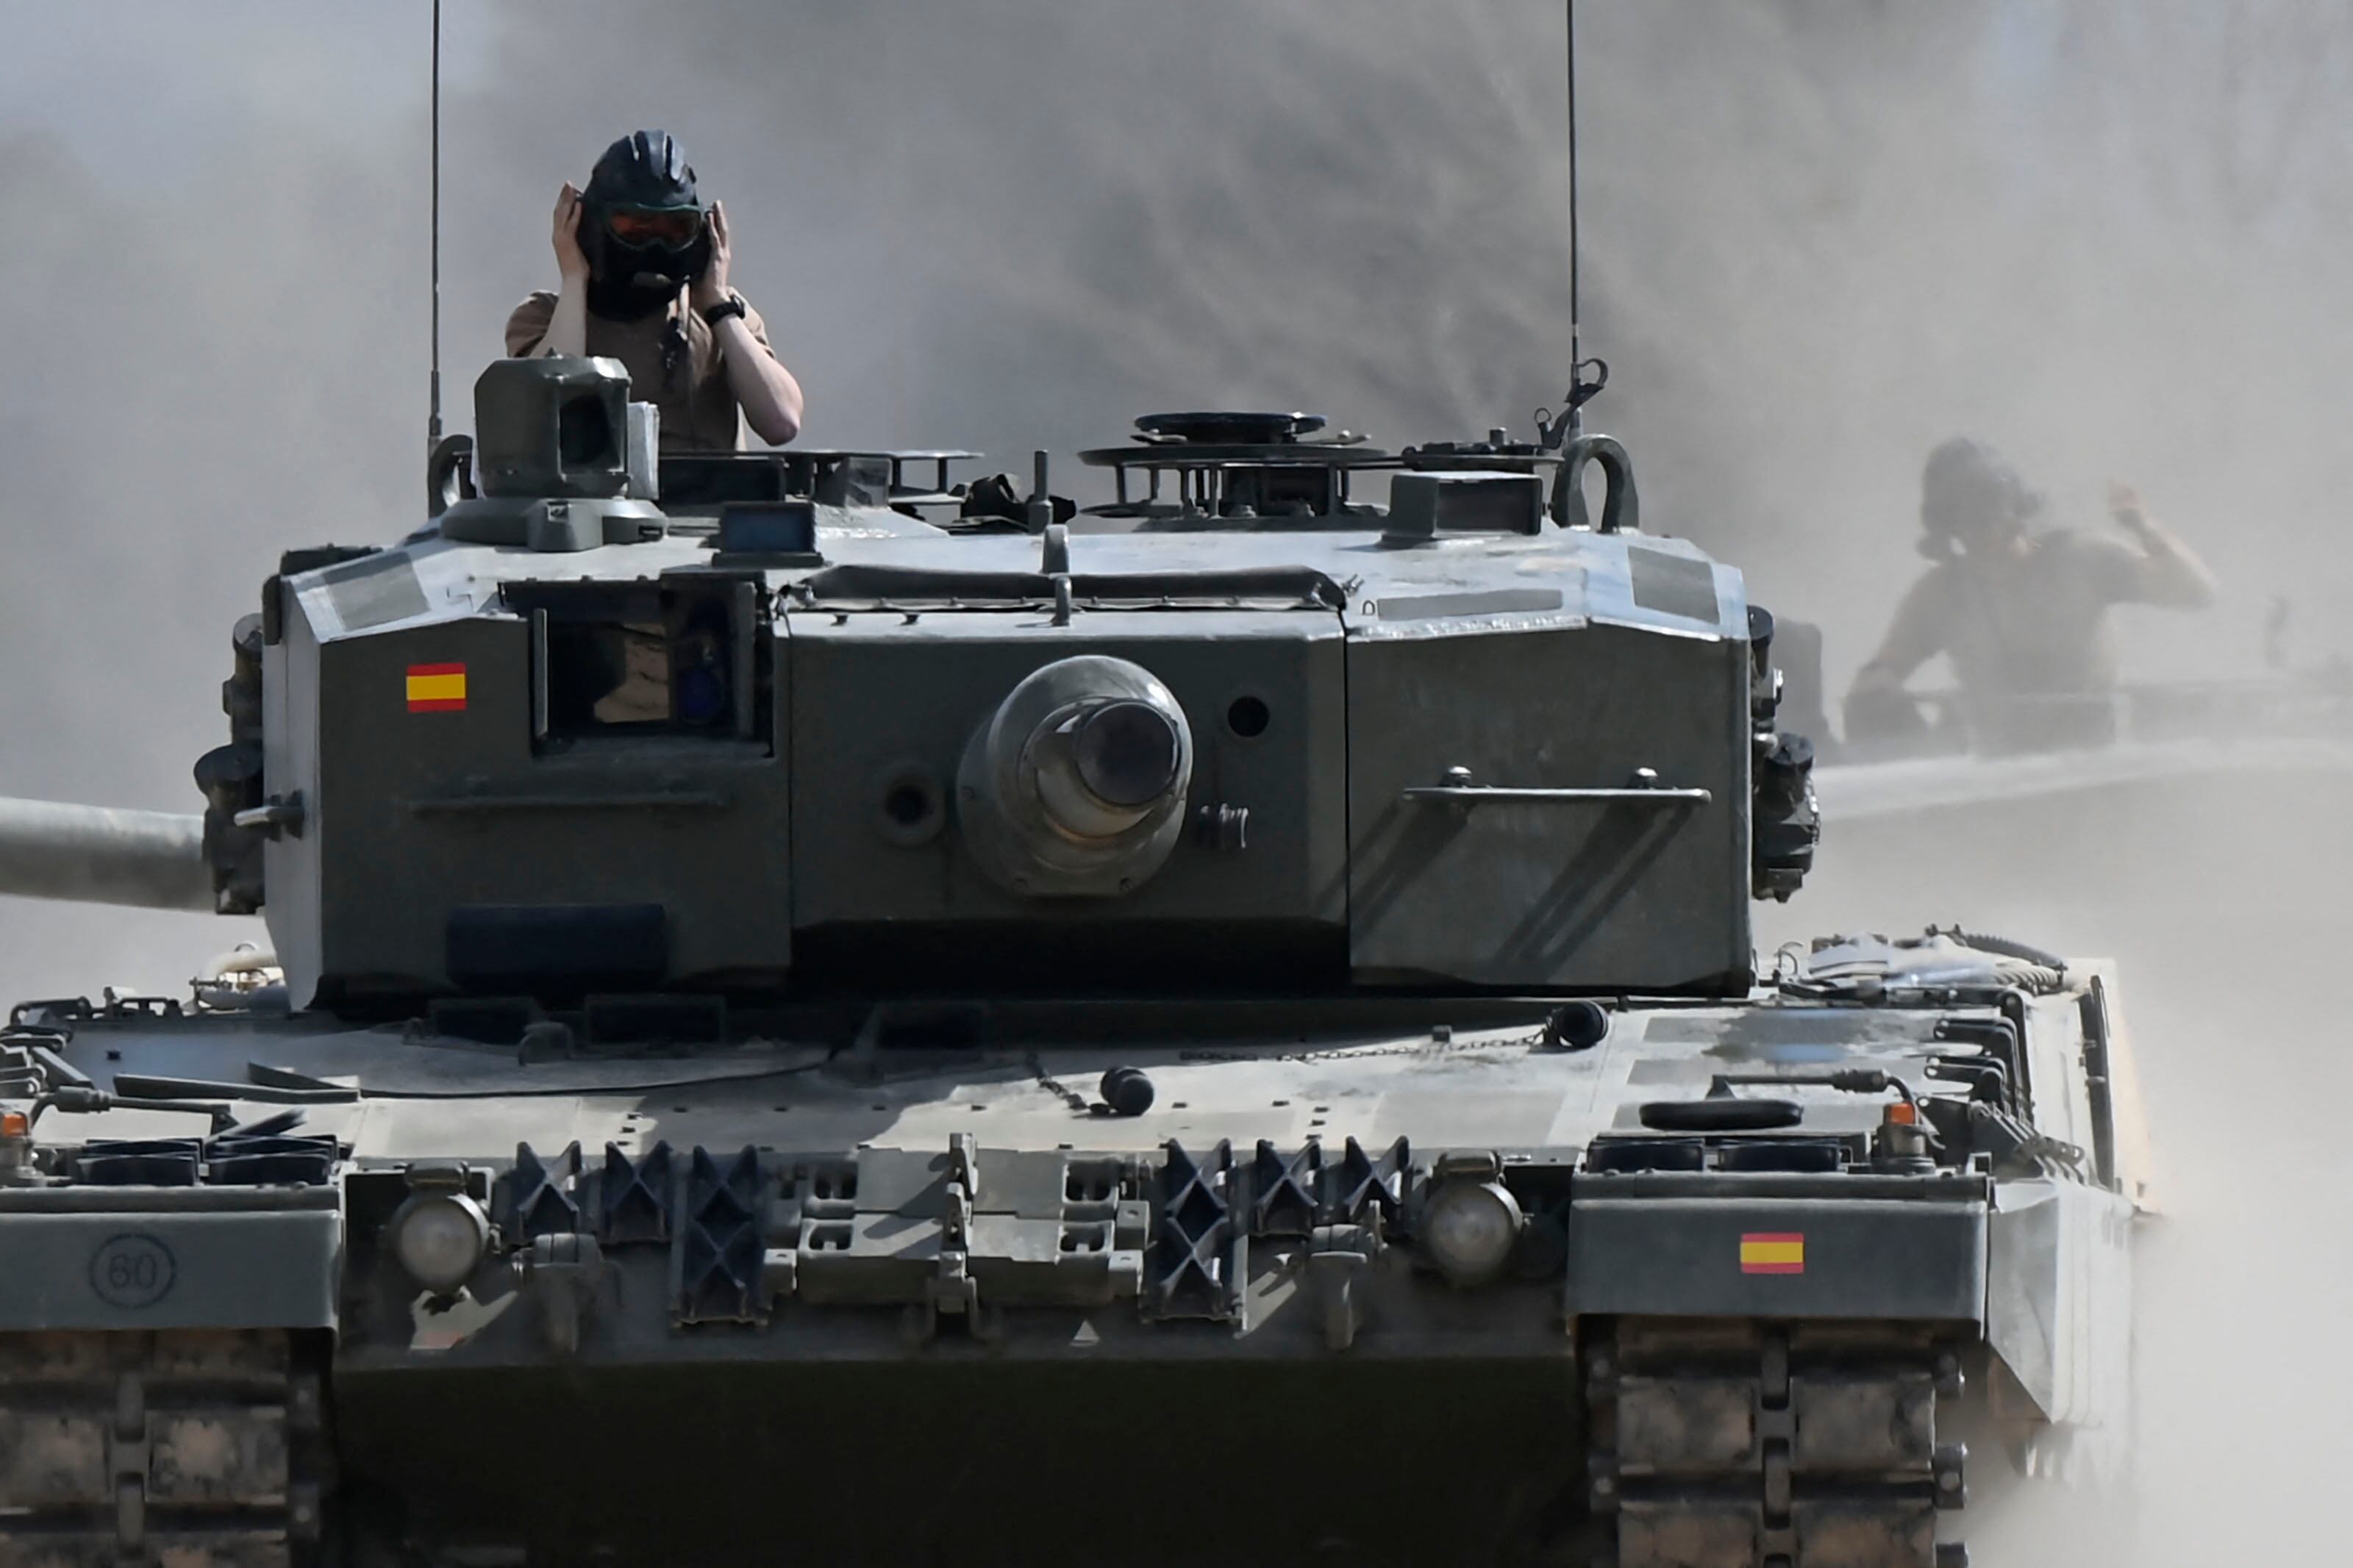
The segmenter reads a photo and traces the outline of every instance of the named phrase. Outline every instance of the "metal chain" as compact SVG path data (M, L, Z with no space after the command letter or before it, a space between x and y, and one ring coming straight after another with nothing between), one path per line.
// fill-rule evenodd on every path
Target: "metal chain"
M1026 1056L1025 1063L1040 1087L1060 1099L1073 1110L1082 1114L1092 1113L1092 1102L1084 1096L1071 1089L1048 1072L1039 1053L1032 1051Z
M1542 1027L1525 1036L1469 1040L1425 1038L1408 1044L1331 1047L1324 1049L1268 1054L1201 1048L1178 1052L1178 1060L1188 1063L1261 1062L1312 1063L1400 1056L1425 1056L1437 1053L1542 1047L1545 1036Z

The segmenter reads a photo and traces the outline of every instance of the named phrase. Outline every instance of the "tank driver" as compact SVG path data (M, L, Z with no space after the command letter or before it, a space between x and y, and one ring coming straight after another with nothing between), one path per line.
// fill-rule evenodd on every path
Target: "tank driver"
M2205 608L2216 596L2215 578L2189 547L2148 516L2134 489L2111 485L2110 513L2126 539L2103 539L2079 530L2032 528L2044 504L2008 463L1977 441L1956 437L1930 453L1923 475L1921 552L1936 563L1906 593L1878 650L1859 672L1845 706L1849 739L1889 738L1926 728L1904 682L1940 652L1953 667L1972 744L1981 751L2015 751L2099 743L2113 737L2116 658L2109 611L2118 604L2145 604L2181 609Z
M561 285L557 291L535 291L512 311L504 332L510 356L595 355L620 360L631 377L632 395L659 406L663 450L736 450L743 423L772 446L792 441L801 429L804 402L799 383L774 354L761 317L730 284L732 246L723 204L701 200L693 170L668 132L641 130L613 143L597 161L585 191L565 182L554 209L553 237Z

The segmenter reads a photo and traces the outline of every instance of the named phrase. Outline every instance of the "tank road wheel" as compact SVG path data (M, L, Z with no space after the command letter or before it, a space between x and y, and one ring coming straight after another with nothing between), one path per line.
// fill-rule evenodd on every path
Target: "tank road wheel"
M210 1568L305 1568L322 1562L328 1456L323 1385L312 1347L282 1331L170 1331L152 1332L58 1332L0 1336L0 1568L36 1564L204 1564Z
M1931 1330L1898 1324L1621 1320L1585 1341L1589 1435L1588 1504L1599 1531L1589 1568L1965 1568L1968 1554L1956 1542L1938 1542L1939 1516L1965 1501L1964 1449L1936 1439L1937 1396L1953 1384Z

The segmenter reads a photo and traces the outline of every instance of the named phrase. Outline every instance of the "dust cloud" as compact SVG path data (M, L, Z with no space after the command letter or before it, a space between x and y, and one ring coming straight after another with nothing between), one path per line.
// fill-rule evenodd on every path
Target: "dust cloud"
M1768 923L1777 936L1861 928L1906 933L1957 920L2078 956L2115 956L2121 964L2120 1010L2141 1063L2161 1214L2141 1231L2137 1361L2137 1551L2124 1560L2147 1568L2325 1559L2342 1533L2329 1474L2337 1411L2353 1393L2353 1370L2335 1352L2349 1267L2334 1243L2349 1161L2326 1111L2353 1089L2339 1002L2329 981L2343 948L2342 890L2353 870L2353 838L2340 775L2147 785L2030 805L1951 809L1914 818L1828 826L1819 876ZM2110 1562L2073 1533L2089 1515L2112 1532L2118 1518L2046 1500L2021 1517L1972 1527L1973 1561L2003 1568Z
M2105 479L2130 479L2225 579L2221 607L2127 626L2131 666L2146 675L2252 669L2272 596L2292 596L2299 659L2341 652L2353 565L2337 424L2353 402L2353 327L2342 260L2353 167L2343 116L2353 11L2254 0L1587 0L1581 10L1586 345L1614 369L1592 421L1630 441L1653 527L1694 537L1746 567L1760 601L1825 626L1833 687L1861 660L1910 574L1919 459L1936 439L1967 430L2012 453L2063 520L2096 529ZM811 393L810 443L974 445L1004 465L1117 439L1127 417L1163 406L1272 404L1314 409L1388 444L1519 426L1568 378L1559 7L1497 0L958 0L783 6L740 0L450 3L445 131L444 340L452 423L512 300L551 279L545 223L555 188L622 130L658 123L680 134L738 230L738 278ZM326 9L287 0L89 0L74 8L0 8L14 54L0 68L0 479L7 551L0 792L194 810L187 764L219 738L227 633L282 547L391 540L419 513L427 333L425 3ZM1841 834L1790 915L1804 929L1966 921L2123 962L2173 1210L2150 1247L2146 1562L2323 1556L2327 1444L2349 1377L2332 1351L2346 1272L2327 1199L2345 1173L2322 1123L2348 1085L2328 986L2352 859L2339 799L2295 779ZM0 900L0 978L12 996L177 984L239 926Z

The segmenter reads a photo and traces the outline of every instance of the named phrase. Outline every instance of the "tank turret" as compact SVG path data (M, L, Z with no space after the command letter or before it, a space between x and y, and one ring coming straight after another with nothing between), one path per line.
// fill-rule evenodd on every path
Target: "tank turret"
M262 766L216 805L216 879L260 899L296 999L339 1005L469 992L556 998L632 989L784 994L893 974L944 991L1018 994L1089 984L1378 992L1465 984L1524 991L1741 993L1752 980L1749 898L1788 896L1810 860L1813 829L1803 750L1775 732L1770 617L1746 605L1738 575L1684 542L1640 531L1626 456L1605 437L1382 450L1308 414L1189 413L1141 419L1134 444L1082 454L1118 479L1116 499L1077 519L1038 474L1025 500L1002 481L950 489L947 454L705 455L653 464L652 420L610 361L501 361L477 384L479 487L399 549L290 556L267 590L259 626ZM1599 522L1587 521L1578 475L1591 461L1607 482ZM262 877L231 870L242 832L260 842Z

